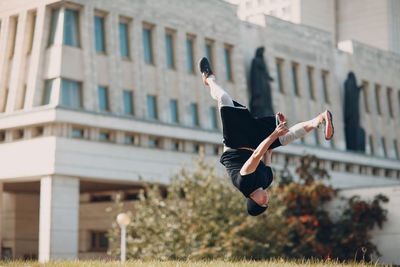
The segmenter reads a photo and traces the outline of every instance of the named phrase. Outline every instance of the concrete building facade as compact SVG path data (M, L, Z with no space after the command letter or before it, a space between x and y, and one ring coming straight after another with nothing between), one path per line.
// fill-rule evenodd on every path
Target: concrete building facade
M196 65L197 59L205 55L210 59L220 84L239 102L247 104L249 67L257 47L265 46L265 60L274 79L272 83L274 110L283 112L291 124L311 118L328 107L335 116L335 137L333 142L325 142L320 132L274 152L273 164L278 168L288 162L292 170L301 155L308 153L317 155L333 177L331 184L344 190L373 187L376 192L400 187L400 163L399 159L400 133L400 56L356 41L342 41L337 49L331 33L305 25L299 25L263 14L263 25L242 21L236 15L237 7L220 0L196 1L129 1L41 0L29 1L19 0L12 3L0 2L0 235L3 257L22 258L37 258L43 262L53 259L66 259L104 257L107 244L104 234L113 222L104 209L110 206L118 191L125 201L134 201L141 186L139 176L146 181L167 184L170 176L202 152L212 161L217 162L221 149L222 134L216 104L202 84ZM366 154L346 152L343 118L343 85L348 71L353 71L364 87L361 123L368 136ZM395 248L385 247L385 262L400 262ZM398 222L395 203L389 203L390 223ZM379 243L386 243L387 234L376 237ZM391 196L397 197L399 190L389 191ZM400 237L400 231L393 231L392 236Z

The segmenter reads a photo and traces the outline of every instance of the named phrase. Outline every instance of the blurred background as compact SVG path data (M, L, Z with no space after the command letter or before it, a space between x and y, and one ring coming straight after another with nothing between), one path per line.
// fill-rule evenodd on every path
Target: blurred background
M309 119L328 108L334 114L335 136L331 142L325 141L322 129L288 146L276 149L273 156L273 167L280 170L286 163L291 170L303 154L315 154L332 176L330 183L345 195L359 194L367 198L380 191L390 197L388 219L385 229L373 231L373 237L386 262L399 264L400 230L400 154L400 2L396 0L202 0L112 0L13 0L0 0L0 237L2 258L76 259L105 258L108 245L106 234L113 220L105 211L113 202L117 193L121 193L125 202L135 201L144 181L168 185L169 178L184 164L190 164L200 153L215 163L222 174L224 170L218 162L222 149L222 130L217 105L202 82L197 66L197 60L204 56L210 60L218 82L237 101L251 108L254 115L263 116L280 111L286 116L290 125ZM255 84L262 84L260 91Z

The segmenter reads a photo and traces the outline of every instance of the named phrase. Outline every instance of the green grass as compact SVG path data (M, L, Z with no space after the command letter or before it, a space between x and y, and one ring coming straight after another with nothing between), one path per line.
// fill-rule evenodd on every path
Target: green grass
M260 261L250 261L246 260L240 261L224 261L220 260L202 261L128 261L124 264L117 261L108 262L106 261L54 261L44 264L33 261L16 261L0 262L0 267L6 266L15 267L40 267L44 266L49 267L112 267L122 266L133 267L139 266L148 267L168 267L172 266L179 267L198 267L202 266L221 267L257 267L266 266L281 267L310 266L314 267L331 266L355 266L359 267L368 266L374 266L378 263L339 263L332 261L309 260L297 261L287 261L276 259L278 260Z

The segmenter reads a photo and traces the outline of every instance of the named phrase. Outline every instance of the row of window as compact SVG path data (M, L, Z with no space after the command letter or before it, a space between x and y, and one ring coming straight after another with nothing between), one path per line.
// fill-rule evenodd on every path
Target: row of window
M381 103L381 95L384 90L381 85L375 83L374 88L374 92L375 104L378 116L383 114ZM386 90L386 104L388 113L391 118L393 118L395 113L393 107L392 98L393 100L393 90L391 87L387 87ZM363 87L364 103L365 112L370 113L369 90L369 84L367 81L363 81L362 84ZM397 95L399 106L399 110L400 108L400 91L398 91Z
M285 60L281 58L275 58L276 75L277 79L278 91L284 94L286 90L285 88L286 86L284 82L283 73L284 68ZM300 92L299 79L299 63L295 62L291 62L290 65L291 68L292 86L295 96L301 96ZM315 100L315 86L314 81L315 71L312 66L307 66L307 76L308 90L310 99ZM330 100L328 92L328 78L329 72L325 70L321 70L321 83L323 96L323 100L327 103L330 103Z
M80 108L82 107L82 91L81 84L82 83L66 79L61 79L61 96L60 103L63 105ZM109 90L106 86L98 86L98 97L99 109L103 112L110 112ZM159 120L158 110L157 97L153 95L146 95L147 113L147 118ZM133 115L135 114L134 110L133 91L129 90L123 90L123 112L127 115ZM181 123L178 108L178 99L169 99L170 117L170 121L173 123ZM46 105L50 103L52 93L55 79L46 80L43 100L43 104ZM198 103L190 103L190 112L192 120L192 126L200 126L198 107ZM217 108L213 106L209 108L209 113L211 124L211 129L218 129L217 112Z

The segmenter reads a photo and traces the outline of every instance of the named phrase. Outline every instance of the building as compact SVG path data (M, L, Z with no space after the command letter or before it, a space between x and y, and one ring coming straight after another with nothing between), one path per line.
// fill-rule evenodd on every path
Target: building
M239 102L248 103L247 75L256 47L265 46L265 59L274 78L272 85L274 108L286 114L290 124L310 118L325 108L331 109L335 117L335 137L333 142L325 142L319 134L309 135L305 139L276 151L273 161L277 168L287 161L292 169L298 158L305 153L316 154L329 170L335 187L367 193L381 191L389 194L389 221L385 230L375 232L376 242L385 248L383 260L388 263L400 261L394 247L387 246L388 242L399 239L395 207L400 201L400 168L399 153L400 131L400 56L356 41L342 41L337 49L330 32L305 25L299 25L263 14L264 25L242 21L236 16L237 6L218 0L150 1L21 0L8 3L0 2L0 182L0 237L3 257L36 257L40 260L105 257L104 249L107 244L104 234L110 226L112 220L105 210L119 191L126 201L134 201L141 186L139 175L146 181L167 184L169 176L202 151L213 161L221 151L221 130L216 105L202 84L196 65L196 60L205 55L210 59L220 84ZM342 120L343 84L349 71L353 71L363 85L361 121L368 137L366 154L346 152Z
M400 53L400 19L397 15L400 11L400 5L399 1L393 0L375 1L371 0L354 0L350 1L342 0L326 0L322 1L316 0L231 0L228 2L233 2L239 5L238 12L239 17L244 20L261 25L265 25L264 16L266 14L298 24L302 24L314 27L332 33L333 42L339 42L347 40L354 40L389 51Z

